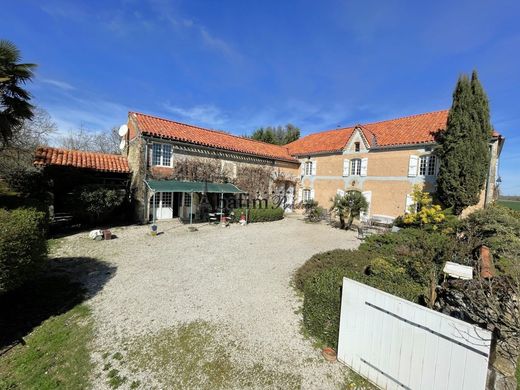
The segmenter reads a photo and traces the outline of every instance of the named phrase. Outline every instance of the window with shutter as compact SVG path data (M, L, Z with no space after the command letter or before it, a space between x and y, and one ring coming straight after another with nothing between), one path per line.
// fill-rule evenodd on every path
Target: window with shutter
M349 176L350 164L350 160L348 159L344 159L343 164L343 176Z
M305 162L305 168L304 173L307 177L308 176L312 175L313 169L313 163L312 161L309 161Z
M414 211L412 206L413 206L415 202L414 203L413 196L410 194L408 194L407 196L406 194L405 212L407 214L408 214Z
M360 176L361 174L361 159L354 159L350 161L350 174L354 176Z
M418 162L418 156L412 155L411 154L409 161L409 163L408 176L413 177L413 176L417 176Z
M368 162L368 158L365 158L361 159L361 164L360 175L363 176L367 176Z
M312 199L311 194L311 190L309 189L303 189L303 202L306 202Z
M317 172L317 161L313 161L312 164L312 175L315 176L316 176Z

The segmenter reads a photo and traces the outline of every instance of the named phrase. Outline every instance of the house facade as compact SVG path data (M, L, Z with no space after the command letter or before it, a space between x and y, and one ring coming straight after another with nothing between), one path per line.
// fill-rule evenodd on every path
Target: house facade
M207 129L130 111L128 117L127 128L122 137L122 156L96 154L47 148L38 151L36 165L85 170L128 178L135 220L145 222L161 219L206 220L209 213L224 213L235 207L252 205L255 200L265 200L291 211L306 201L314 199L324 208L330 208L333 196L352 190L361 191L370 205L363 217L375 217L394 218L407 212L413 203L411 195L414 185L420 184L424 190L434 193L440 161L436 154L435 133L445 130L448 114L446 110L373 123L363 124L311 134L284 146L278 146L232 135L225 132ZM504 140L497 132L489 140L490 153L490 165L485 186L478 204L467 209L466 213L495 200L498 163Z
M434 193L440 161L435 153L435 133L445 129L448 114L446 110L373 123L363 124L312 134L284 146L271 145L222 132L202 128L134 112L129 113L126 153L132 174L132 186L137 219L142 221L173 218L202 218L200 207L204 195L215 210L221 201L230 197L264 198L283 193L285 206L289 211L295 205L313 199L326 208L330 208L332 197L350 190L361 191L370 205L364 217L381 217L394 218L407 212L413 203L411 195L415 184L420 184L426 191ZM470 209L480 208L494 199L499 155L504 139L495 132L490 140L491 162L487 181L479 203ZM200 187L201 183L218 183L228 185L227 189L216 187L212 192Z
M299 161L288 153L288 148L256 141L236 136L220 131L211 130L130 111L128 118L128 132L125 137L125 151L132 174L132 182L131 186L135 203L136 219L142 222L159 219L180 218L186 220L205 220L209 212L222 212L230 206L238 206L237 199L244 205L256 199L271 199L272 194L283 193L285 197L282 207L292 208L299 178Z
M303 200L314 199L324 206L329 206L331 198L348 190L357 190L362 192L370 205L365 215L394 218L407 212L413 203L411 195L415 184L420 184L426 191L434 193L436 189L436 180L440 162L435 153L435 133L445 130L448 114L446 110L374 123L364 124L309 135L287 145L290 154L298 158L301 165L301 179L300 196ZM489 145L491 153L490 167L485 188L482 192L480 202L465 212L482 207L494 199L497 179L498 161L504 140L498 133L494 133Z

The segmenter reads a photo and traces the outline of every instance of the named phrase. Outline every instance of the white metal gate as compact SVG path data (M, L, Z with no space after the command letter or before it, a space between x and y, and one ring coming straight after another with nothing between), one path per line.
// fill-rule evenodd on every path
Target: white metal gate
M491 340L490 332L453 318L344 277L338 348L338 359L360 374L383 389L393 389L472 390L485 389Z

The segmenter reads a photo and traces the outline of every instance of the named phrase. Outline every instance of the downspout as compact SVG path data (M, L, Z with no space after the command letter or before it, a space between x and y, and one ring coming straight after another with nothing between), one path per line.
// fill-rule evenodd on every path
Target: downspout
M155 205L156 205L155 198L155 192L149 185L146 180L143 180L144 183L147 188L152 192L153 196L153 208L154 208L153 212L152 223L155 224L155 218L156 214ZM144 220L148 220L147 216L146 218L146 213L149 206L149 203L148 198L146 195L148 194L145 194L146 203L144 204L146 205L144 208Z
M489 155L488 168L486 182L485 192L484 207L486 207L488 203L488 195L490 183L490 179L491 173L490 175L491 170L492 152L493 148L492 145L489 145Z
M145 185L153 194L154 198L153 203L154 201L154 209L155 207L155 193L153 189L147 183L149 163L149 144L152 144L146 138L142 138L144 139L144 144L145 148L144 153L144 177L143 182L144 180ZM149 200L146 193L145 196L145 205L144 209L143 214L144 221L148 221L148 216ZM153 224L155 224L155 209L153 215Z

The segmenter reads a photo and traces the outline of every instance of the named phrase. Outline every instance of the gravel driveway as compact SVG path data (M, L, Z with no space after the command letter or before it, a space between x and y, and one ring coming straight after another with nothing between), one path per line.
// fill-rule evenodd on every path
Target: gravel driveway
M294 270L315 253L337 248L355 248L359 244L353 233L338 230L323 224L306 224L296 214L281 221L224 228L202 224L196 232L189 232L187 227L170 222L158 223L161 234L155 237L149 236L149 226L134 226L112 229L119 238L109 241L93 242L83 233L66 237L58 251L58 256L85 256L109 262L115 269L113 276L96 295L89 300L96 323L96 332L93 358L99 365L94 379L96 388L211 388L281 388L328 389L345 387L346 371L339 363L332 364L325 362L311 340L305 338L301 331L301 299L290 285ZM94 281L97 274L94 270L89 277ZM188 363L191 355L200 357ZM184 374L184 382L175 381ZM221 363L222 354L227 359Z

